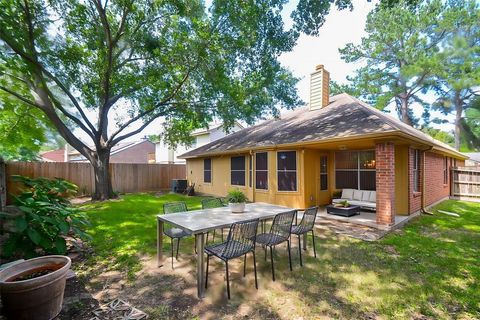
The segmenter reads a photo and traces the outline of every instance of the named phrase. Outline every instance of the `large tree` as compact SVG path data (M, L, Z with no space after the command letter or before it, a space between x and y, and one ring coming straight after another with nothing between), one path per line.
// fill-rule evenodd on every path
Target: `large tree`
M348 62L361 62L365 65L359 68L354 76L349 78L352 82L355 88L361 92L363 97L380 109L383 109L393 103L400 119L406 124L413 125L417 122L412 113L411 106L414 102L423 104L420 93L430 86L436 64L435 59L439 43L445 34L439 30L438 19L445 7L440 0L434 0L413 5L411 1L402 0L393 5L387 2L378 6L368 15L365 30L367 34L362 39L360 45L349 44L340 50L343 59Z
M436 60L438 64L436 75L435 88L439 97L434 105L435 109L440 109L444 114L454 114L454 126L455 148L460 149L462 133L469 129L464 117L466 109L474 98L480 94L480 9L478 3L474 0L453 0L448 2L448 7L441 20L442 29L446 30L447 34L441 44L442 49Z
M242 1L216 0L207 9L202 0L135 0L102 1L98 0L22 0L16 1L0 0L0 90L27 106L42 111L63 138L86 158L94 167L96 188L93 198L99 200L111 198L113 193L108 167L111 148L121 141L139 133L156 118L163 117L166 121L166 139L173 143L187 140L192 129L205 125L213 118L219 118L229 126L238 118L252 123L257 117L270 113L277 113L279 107L291 108L299 102L295 89L296 79L280 65L278 58L281 53L291 50L300 32L316 34L333 2L339 8L350 7L350 0L323 1L301 0L292 15L295 24L287 31L281 18L284 0ZM86 136L90 140L87 144L78 136Z

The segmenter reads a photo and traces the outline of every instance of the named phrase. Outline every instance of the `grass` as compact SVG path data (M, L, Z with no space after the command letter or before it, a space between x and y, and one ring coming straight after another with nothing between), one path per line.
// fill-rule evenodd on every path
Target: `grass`
M287 256L283 247L278 248L276 255L276 272L278 280L274 283L270 279L269 264L263 261L263 254L259 248L257 263L261 276L259 292L245 292L250 286L235 280L233 299L227 303L221 294L215 302L215 318L236 318L241 310L248 309L247 318L288 318L383 319L480 319L480 249L480 204L448 200L432 209L435 215L419 217L400 230L393 232L380 241L366 242L334 234L326 230L317 232L317 260L312 256L310 249L303 268L298 267L297 249L293 247L294 273L288 270ZM181 200L187 201L189 209L200 208L200 198L171 195L156 196L145 194L125 195L121 200L85 206L92 223L89 233L93 235L92 246L94 251L87 263L87 270L92 273L113 269L125 271L132 286L142 291L135 282L141 268L140 255L154 256L156 248L156 228L155 215L161 212L162 203ZM174 300L166 299L166 304L142 305L145 310L149 310L152 317L168 314L175 319ZM203 302L193 299L186 308L202 319L201 308L194 309L195 304L202 306ZM193 238L181 245L181 255L192 255ZM170 295L181 297L184 293L173 284L168 290ZM438 210L459 213L459 218L443 214ZM222 281L218 280L210 286L222 288ZM190 259L192 275L194 268L193 255ZM168 251L170 245L168 241L163 248ZM187 283L192 289L195 283Z

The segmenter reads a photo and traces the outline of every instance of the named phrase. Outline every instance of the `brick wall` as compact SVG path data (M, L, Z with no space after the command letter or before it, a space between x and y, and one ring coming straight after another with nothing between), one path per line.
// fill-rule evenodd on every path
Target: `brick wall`
M419 192L414 192L414 175L413 171L415 158L415 149L411 148L409 150L409 162L408 166L409 178L408 192L409 196L409 213L411 214L416 212L421 209L421 201L422 179L422 175L423 173L420 169ZM420 159L420 163L423 163L423 153L420 153L421 158ZM420 168L421 170L421 165Z
M425 193L426 191L425 200L425 205L427 206L436 202L450 195L450 169L452 165L452 161L451 158L447 158L447 184L444 183L444 165L445 157L442 155L430 152L425 153L426 166L425 171L425 186L426 184Z
M376 219L378 224L390 225L394 223L395 215L395 149L393 143L381 143L376 145L375 151L376 167Z

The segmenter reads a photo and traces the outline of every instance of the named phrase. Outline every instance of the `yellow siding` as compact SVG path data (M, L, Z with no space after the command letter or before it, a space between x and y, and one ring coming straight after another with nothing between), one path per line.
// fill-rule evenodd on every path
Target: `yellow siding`
M408 215L408 210L409 205L408 196L408 180L409 176L408 171L408 145L395 145L395 193L396 215Z

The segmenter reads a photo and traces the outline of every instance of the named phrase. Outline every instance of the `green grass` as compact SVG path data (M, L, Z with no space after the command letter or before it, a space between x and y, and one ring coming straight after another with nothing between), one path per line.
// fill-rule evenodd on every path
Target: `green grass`
M334 234L328 231L317 232L317 260L313 257L310 249L303 268L298 267L297 249L293 247L294 273L288 270L287 256L283 247L277 248L276 283L271 283L268 263L263 261L263 254L259 248L257 263L261 274L260 290L253 295L235 289L232 301L226 304L224 299L218 302L221 306L215 309L219 318L234 316L238 305L245 304L251 308L250 318L310 318L360 319L369 318L392 319L480 319L480 204L456 201L446 201L432 209L435 215L416 218L403 228L390 234L380 241L366 242ZM181 200L187 201L189 209L200 208L200 198L165 195L158 198L147 194L125 195L122 200L90 205L85 207L92 223L91 229L93 253L88 262L93 273L101 265L109 269L126 270L130 280L134 282L136 273L141 267L139 255L154 255L156 248L156 224L155 215L161 212L162 203ZM168 305L142 306L154 315L169 313ZM189 238L181 247L182 255L192 255L193 238ZM458 213L461 217L454 217L440 213L436 210L443 210ZM171 245L168 241L163 248L168 251ZM175 294L181 296L181 291Z

